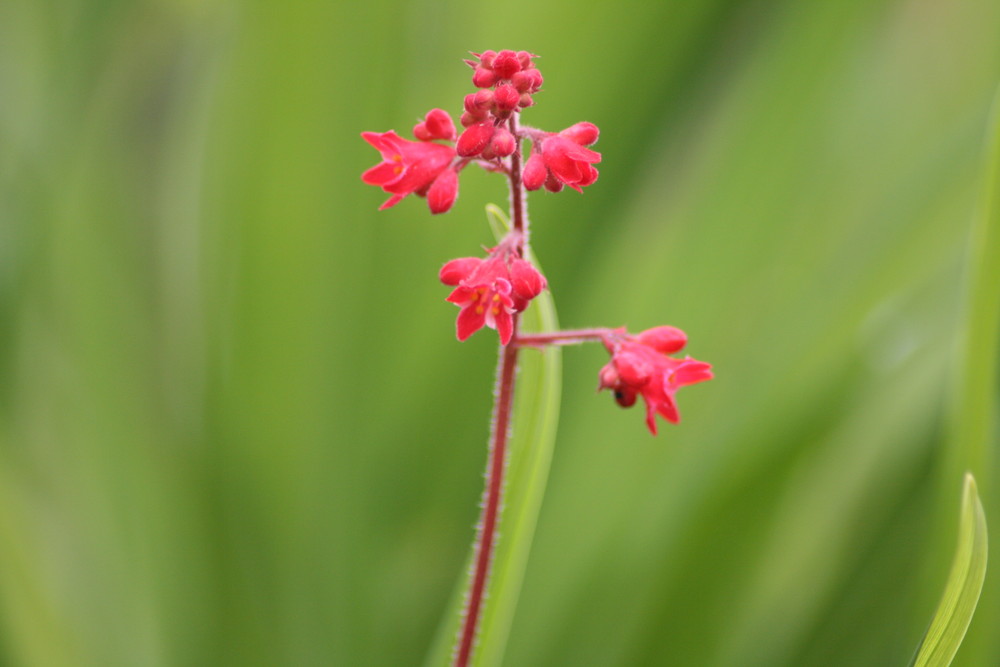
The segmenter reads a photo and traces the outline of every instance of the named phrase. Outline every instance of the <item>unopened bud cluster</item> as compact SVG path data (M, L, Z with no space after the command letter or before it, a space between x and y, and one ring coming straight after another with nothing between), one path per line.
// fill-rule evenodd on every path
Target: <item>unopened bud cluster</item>
M535 103L531 95L539 90L543 82L543 77L532 61L535 56L525 51L504 50L499 52L486 51L481 54L473 54L479 61L465 60L475 70L471 82L481 90L466 95L460 122L466 128L458 140L457 153L463 157L479 157L487 160L509 156L517 149L517 139L503 124L512 114Z

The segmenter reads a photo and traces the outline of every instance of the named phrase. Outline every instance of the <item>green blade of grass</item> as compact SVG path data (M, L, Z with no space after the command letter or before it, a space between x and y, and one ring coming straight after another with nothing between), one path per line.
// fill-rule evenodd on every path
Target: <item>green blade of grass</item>
M552 346L544 350L525 349L521 352L515 392L504 507L498 527L499 539L487 588L478 641L471 662L479 667L500 665L514 614L546 484L557 430L561 388L561 350ZM468 577L463 575L442 622L426 663L430 667L448 664L453 644L457 635ZM551 293L545 291L533 300L531 306L520 316L523 331L533 332L558 330L558 323ZM509 221L495 205L487 206L487 214L494 233L499 239L509 227ZM529 249L528 258L538 268L538 262Z
M950 664L962 642L977 605L985 575L988 553L987 530L985 515L972 474L966 472L962 497L958 541L952 566L940 603L911 664L915 667L945 667Z
M995 94L986 135L981 183L981 197L969 235L963 312L951 396L948 442L942 473L940 497L947 499L955 494L954 482L965 469L975 475L988 511L994 515L1000 510L996 495L996 444L1000 436L995 399L999 390L997 370L1000 360L1000 235L1000 89ZM995 628L1000 610L1000 586L992 580L983 586L979 616L970 631L960 658L962 665L995 664L1000 652L995 636ZM939 521L939 534L945 541L954 531L954 518L946 512ZM942 571L950 547L946 543L937 547L931 570Z

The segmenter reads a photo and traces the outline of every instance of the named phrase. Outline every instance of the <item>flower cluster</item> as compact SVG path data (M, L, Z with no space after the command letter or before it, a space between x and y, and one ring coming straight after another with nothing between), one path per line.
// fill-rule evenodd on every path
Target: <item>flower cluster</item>
M490 250L487 258L470 257L451 260L442 267L438 277L444 284L456 287L446 300L462 308L455 324L458 340L463 341L484 326L497 330L502 345L507 345L513 334L513 315L524 310L528 305L547 285L546 280L531 263L520 257L515 235L507 237L500 245Z
M515 151L517 142L513 134L502 125L513 113L534 104L532 94L539 90L543 81L543 77L532 61L535 56L525 51L504 50L499 52L489 51L474 55L479 61L465 60L474 70L472 81L480 90L465 97L464 108L460 121L465 128L457 143L457 151L460 156L489 159L507 157Z
M419 141L405 140L393 131L380 133L363 132L361 136L381 154L383 161L362 173L362 179L366 184L379 186L392 196L381 205L380 210L392 207L409 194L427 198L431 213L442 213L448 211L456 201L458 190L458 177L455 163L456 152L453 146L435 143L434 139L453 141L456 133L454 124L449 114L441 109L433 109L413 128L414 135Z
M674 396L681 387L712 379L711 365L688 357L681 360L667 355L681 351L688 341L685 332L667 325L646 330L632 337L619 330L603 340L612 358L599 372L599 390L611 389L618 404L623 407L632 407L640 394L646 403L646 423L653 436L658 432L655 417L657 413L671 423L679 423L680 417Z
M580 122L556 134L548 134L535 141L531 156L526 163L523 175L523 184L527 190L537 190L544 185L547 190L558 193L565 184L581 193L582 188L595 182L598 177L598 170L592 166L601 160L601 154L585 147L596 142L600 132L594 124L587 122Z
M657 413L672 423L680 420L674 397L680 387L712 378L711 365L689 358L680 359L669 356L684 347L687 338L678 328L658 327L630 337L624 330L597 329L537 334L519 339L517 317L547 286L547 281L528 259L526 240L528 235L525 190L558 192L568 187L579 192L596 182L601 154L590 148L600 137L597 125L580 121L556 133L519 124L521 111L532 106L544 80L534 61L536 55L526 51L486 50L465 61L473 70L472 83L478 90L465 95L459 133L447 111L433 108L412 130L416 141L404 139L393 131L361 134L381 155L383 161L363 173L363 182L380 187L391 196L379 208L388 209L410 194L426 198L432 214L449 211L457 199L459 174L469 163L506 176L511 186L511 231L483 257L464 257L447 262L439 272L440 281L453 289L446 299L460 308L456 323L456 337L462 342L484 327L496 330L503 346L531 339L533 346L602 340L612 356L610 362L600 371L600 389L612 389L618 404L629 408L641 394L647 406L647 426L655 434ZM530 156L525 160L522 154L523 144L530 144Z

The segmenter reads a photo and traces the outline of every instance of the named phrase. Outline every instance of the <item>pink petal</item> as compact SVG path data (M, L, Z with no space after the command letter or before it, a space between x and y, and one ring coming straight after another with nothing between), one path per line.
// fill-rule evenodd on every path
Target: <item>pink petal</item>
M456 332L458 340L463 341L467 339L474 333L483 327L485 323L485 312L481 313L476 313L476 304L471 304L461 310L456 321Z
M692 359L688 357L668 375L669 384L676 388L701 382L713 379L713 375L710 364Z
M660 402L657 407L657 412L670 422L676 424L680 422L680 416L674 400L669 396L667 396L664 401Z
M479 300L473 298L474 291L464 286L459 286L454 289L450 295L446 297L446 301L458 305L463 308L467 305Z
M657 426L655 418L656 412L651 402L647 398L646 403L646 424L652 435L657 435Z
M381 205L378 210L385 210L394 206L400 201L404 198L405 194L394 194Z
M511 314L505 310L501 310L495 317L496 321L496 326L500 339L501 345L507 345L512 337L513 329L513 322Z
M363 182L369 185L382 186L386 185L399 178L401 171L401 164L393 162L383 162L367 170L362 175Z

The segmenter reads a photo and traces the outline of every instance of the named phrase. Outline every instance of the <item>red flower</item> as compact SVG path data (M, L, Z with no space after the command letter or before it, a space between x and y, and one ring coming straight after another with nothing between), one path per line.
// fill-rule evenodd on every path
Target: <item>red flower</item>
M604 343L612 355L610 362L601 369L599 389L613 389L616 401L623 407L631 407L640 394L646 403L646 424L653 435L657 433L655 415L659 414L671 423L678 423L681 419L673 396L681 387L712 379L711 365L688 357L677 359L666 355L680 350L686 343L686 336L681 330L671 327L659 327L642 332L635 337L624 335L609 340Z
M470 257L451 260L442 267L438 277L444 284L456 286L446 300L462 308L456 322L457 338L462 342L484 326L496 329L503 345L507 345L513 334L513 314L524 310L530 301L546 287L545 278L527 261L522 258L503 241L486 259Z
M601 154L584 146L597 140L599 132L596 126L590 123L578 123L557 134L549 135L536 143L531 156L526 163L522 179L527 190L536 190L545 185L548 190L559 191L565 184L581 193L582 188L595 182L598 177L598 170L591 165L601 161Z
M434 185L437 179L448 171L456 154L453 147L426 141L411 141L403 139L392 130L384 133L364 132L360 135L381 153L384 161L362 173L362 179L366 184L379 186L392 196L380 206L380 210L390 208L411 193L424 197ZM457 194L457 180L446 174L447 183L442 192L436 199L438 206L431 205L432 212L437 213L449 209Z

